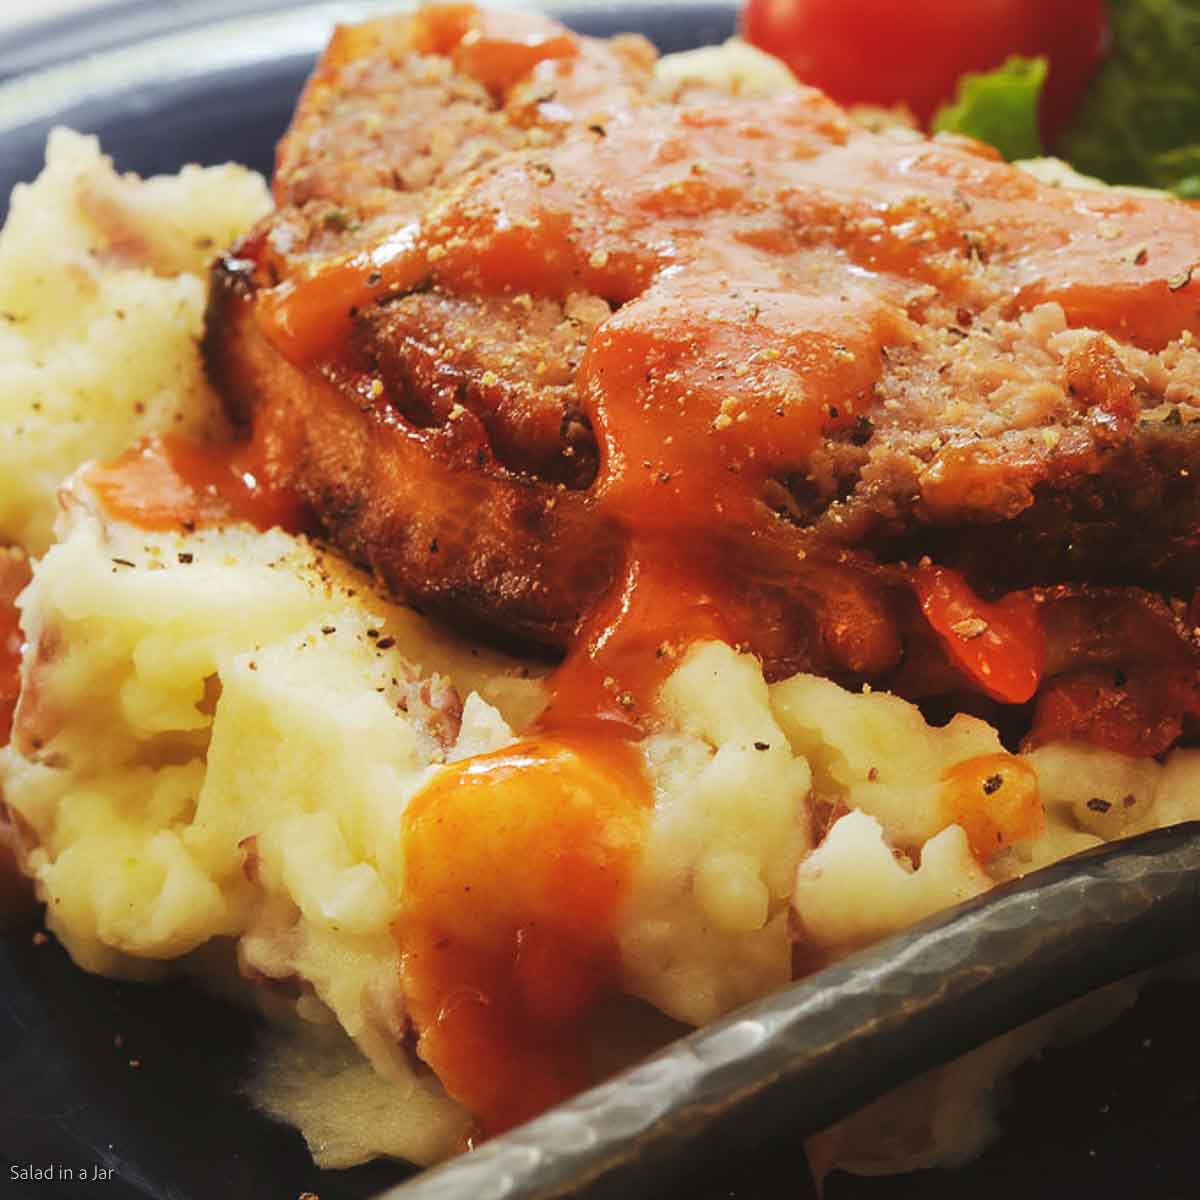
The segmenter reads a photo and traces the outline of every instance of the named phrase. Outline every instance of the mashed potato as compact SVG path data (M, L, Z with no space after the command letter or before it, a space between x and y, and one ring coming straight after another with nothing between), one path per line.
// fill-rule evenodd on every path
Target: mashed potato
M451 763L509 744L538 717L545 691L528 666L468 645L378 592L369 578L305 538L240 526L149 534L107 517L74 470L87 458L115 456L141 435L167 431L219 438L225 425L197 354L207 258L266 207L262 180L231 166L144 182L115 175L93 141L60 131L51 140L45 174L16 195L0 255L0 539L40 556L20 604L27 645L13 743L0 753L0 785L51 929L82 968L122 978L155 979L173 966L236 990L308 1037L288 1036L256 1090L266 1110L301 1124L320 1163L343 1166L383 1152L429 1163L454 1150L468 1116L414 1060L392 920L406 890L399 842L407 804ZM827 962L1030 869L1108 839L1200 815L1200 752L1178 751L1162 763L1066 744L1009 756L991 726L965 715L935 729L907 702L802 675L768 687L756 659L712 642L693 646L660 690L651 733L638 747L654 795L640 856L615 926L624 990L675 1020L698 1025L787 983L796 953L812 966ZM1048 1017L904 1088L818 1139L817 1161L879 1171L957 1161L987 1135L986 1102L1001 1072L1091 1017L1077 1007ZM953 803L953 781L980 761L1016 785L1035 820L996 853L980 856ZM754 88L760 63L740 51L719 61L725 87ZM672 67L681 86L718 68L693 58ZM1090 1012L1108 1016L1130 996L1127 988L1094 999Z
M406 804L446 763L507 745L541 710L544 689L516 662L466 648L418 615L379 596L369 579L301 537L240 527L153 535L105 518L79 483L65 493L56 542L40 561L22 601L29 646L14 741L0 759L5 798L26 836L25 869L34 877L51 928L82 968L124 978L155 979L169 963L248 982L257 1003L322 1028L321 1043L291 1043L285 1066L260 1089L270 1110L304 1120L319 1160L333 1165L384 1152L428 1162L451 1151L467 1117L408 1057L396 946L389 928L404 888L399 841ZM999 751L995 731L970 717L931 729L913 706L890 696L852 694L807 675L768 687L755 660L716 642L695 645L662 688L657 729L641 746L655 801L638 869L617 929L626 989L677 1020L697 1025L788 982L797 932L805 952L827 961L990 887L994 881L1111 835L1154 825L1160 795L1173 818L1195 814L1197 754L1183 751L1162 765L1064 744L1027 756L1040 778L1047 830L982 869L962 828L939 817L939 780L961 762ZM927 1107L888 1109L893 1142L909 1145L904 1166L941 1160L985 1129L983 1104L999 1070L1045 1044L1065 1022L1046 1020L999 1050L981 1052L937 1077L951 1091L938 1121L959 1132L937 1137ZM340 1124L312 1100L306 1065L331 1077L329 1102L348 1090L387 1119ZM840 1136L838 1159L877 1162L880 1145L861 1118ZM340 1027L390 1086L382 1092L327 1031ZM816 797L845 811L814 846ZM1121 823L1100 829L1096 798L1112 796Z
M202 330L207 268L215 250L226 245L269 207L269 194L261 176L239 167L186 168L177 176L143 180L117 174L94 138L56 129L48 141L46 169L34 184L16 187L0 241L0 541L42 553L50 543L57 486L84 458L116 456L141 436L167 430L206 439L226 431L220 403L209 388L195 347Z
M153 537L103 519L71 492L55 544L41 561L24 601L29 649L23 696L4 772L5 798L29 840L25 864L46 904L46 923L83 968L120 977L149 978L216 939L230 944L229 971L253 982L269 1008L275 995L291 992L296 1015L319 1024L338 1023L397 1087L418 1088L402 1050L403 1006L389 925L400 888L398 842L404 805L437 762L504 744L541 704L539 685L502 659L461 649L411 612L383 602L364 578L300 539L242 528ZM424 1161L449 1152L465 1118L426 1076L420 1088L427 1119L403 1126L405 1137L374 1148ZM472 689L464 706L440 670Z

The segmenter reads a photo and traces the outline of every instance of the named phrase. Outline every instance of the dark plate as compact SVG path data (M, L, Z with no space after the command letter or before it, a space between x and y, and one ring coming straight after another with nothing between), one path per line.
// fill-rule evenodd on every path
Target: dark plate
M324 1200L360 1200L409 1175L402 1164L379 1163L345 1172L317 1172L297 1135L254 1114L237 1091L256 1035L253 1019L180 983L156 989L117 984L78 973L54 943L36 945L27 926L0 938L0 1172L7 1194L57 1200L254 1200L316 1192ZM393 6L375 3L298 5L284 0L170 0L119 4L0 38L0 172L0 214L13 184L38 173L47 129L59 122L99 135L120 168L146 173L234 158L266 171L300 85L333 19L352 19ZM1091 1196L1172 1200L1197 1196L1196 1147L1200 1126L1200 1044L1195 1021L1200 985L1177 982L1154 984L1135 1008L1107 1032L1019 1070L1004 1113L1005 1135L988 1153L961 1170L866 1181L835 1174L825 1190L829 1200L878 1200L1012 1197L1046 1200ZM745 1127L736 1155L682 1179L640 1192L692 1200L799 1200L813 1194L796 1137L757 1138ZM639 28L667 51L720 40L733 30L734 8L723 4L559 5L569 24L589 34ZM917 1062L936 1037L927 1027L914 1034L909 1059Z

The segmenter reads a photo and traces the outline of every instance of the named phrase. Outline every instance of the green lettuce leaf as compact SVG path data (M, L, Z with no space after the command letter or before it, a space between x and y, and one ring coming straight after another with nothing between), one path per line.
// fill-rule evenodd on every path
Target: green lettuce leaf
M1171 188L1190 196L1200 195L1200 0L1109 0L1114 42L1112 52L1096 77L1065 139L1055 150L1078 169L1111 182Z
M933 131L965 134L991 144L1008 160L1037 157L1043 152L1037 123L1039 99L1047 74L1047 64L1044 58L1030 59L1013 55L1000 67L988 72L966 74L959 81L956 102L942 107L935 115L932 124Z

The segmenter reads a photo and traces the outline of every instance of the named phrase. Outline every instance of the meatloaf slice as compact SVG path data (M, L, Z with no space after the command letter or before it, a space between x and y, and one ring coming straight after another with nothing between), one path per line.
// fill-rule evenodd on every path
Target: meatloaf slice
M1075 581L1190 595L1200 578L1200 352L1191 341L1200 328L1200 212L1169 198L1048 186L1003 163L978 143L866 131L820 94L800 87L765 99L659 86L642 39L578 39L545 18L452 6L339 31L308 86L278 156L275 211L216 269L205 344L210 371L235 416L269 448L270 471L312 504L329 537L405 596L521 644L561 650L634 563L672 570L724 604L731 638L757 650L773 675L800 668L887 682L917 643L909 567L925 556L962 570L981 593Z

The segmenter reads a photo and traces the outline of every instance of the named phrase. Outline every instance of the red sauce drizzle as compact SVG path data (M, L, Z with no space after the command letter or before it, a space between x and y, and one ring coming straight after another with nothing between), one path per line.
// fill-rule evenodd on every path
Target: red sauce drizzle
M86 481L111 517L147 530L190 529L236 521L246 522L264 530L276 526L297 532L309 524L305 506L293 492L272 486L269 480L263 446L257 441L220 444L202 444L170 436L146 440L110 463L93 466L86 472Z
M581 629L571 653L550 679L551 701L539 722L541 729L557 731L583 729L618 737L641 738L640 716L650 707L658 690L690 643L702 637L730 641L728 618L720 596L670 561L647 562L636 558L628 564L621 586L614 588Z
M405 993L419 1033L418 1050L447 1088L477 1119L479 1132L488 1137L530 1117L592 1082L585 1022L595 1003L620 982L612 921L627 890L651 796L635 747L621 739L579 733L535 738L446 768L414 798L405 814L403 909L393 928L401 949Z

